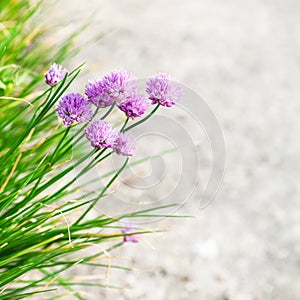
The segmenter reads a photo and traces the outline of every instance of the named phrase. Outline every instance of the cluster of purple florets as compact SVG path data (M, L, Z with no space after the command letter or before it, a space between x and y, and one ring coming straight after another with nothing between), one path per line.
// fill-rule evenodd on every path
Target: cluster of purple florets
M146 90L148 97L138 92L136 81L132 74L124 70L118 70L110 73L97 80L91 81L86 85L84 95L77 93L73 93L63 96L56 109L58 117L62 119L65 126L70 126L74 123L79 122L88 122L92 120L93 116L93 111L92 106L99 108L104 108L110 106L115 105L125 114L127 118L134 119L142 116L152 104L170 107L174 105L182 96L182 89L178 83L174 81L171 77L163 73L155 75L146 82L147 87ZM127 156L132 156L135 149L134 137L126 132L119 132L104 120L94 120L85 130L86 137L94 148L112 148L118 155ZM47 84L54 86L66 76L66 70L59 65L53 64L45 74L45 79Z
M54 86L58 83L65 77L67 72L66 71L62 66L55 63L53 63L45 74L45 81L48 85L53 86Z
M135 149L135 142L133 136L129 133L119 132L112 128L112 125L103 120L94 120L90 125L90 126L85 129L85 133L86 137L94 148L102 149L105 148L112 148L118 155L125 156L132 156Z

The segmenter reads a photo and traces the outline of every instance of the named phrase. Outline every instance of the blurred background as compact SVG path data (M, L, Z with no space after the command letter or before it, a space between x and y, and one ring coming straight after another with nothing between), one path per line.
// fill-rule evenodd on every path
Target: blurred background
M71 1L63 0L56 3L48 18L59 35L68 35L71 29L90 21L89 26L77 42L83 49L72 61L73 68L86 60L89 71L82 75L77 88L82 90L87 79L97 77L116 68L127 69L141 79L158 72L168 72L206 102L218 120L223 131L226 148L226 172L217 196L205 209L199 209L199 202L215 158L211 154L209 142L201 130L189 129L191 111L180 119L182 111L164 112L173 120L179 119L185 125L186 135L192 131L197 135L194 140L200 163L195 165L200 174L196 190L176 214L197 216L193 219L165 219L155 223L155 228L167 228L168 232L145 236L139 244L128 244L112 254L113 260L136 269L132 272L109 270L109 284L122 286L125 290L101 289L89 294L88 299L143 299L150 300L216 299L220 300L299 299L300 291L300 237L299 182L300 160L299 155L300 101L300 68L300 2L295 0L255 0L251 1L231 0L190 0L182 1L152 0ZM174 161L164 161L167 181L163 182L152 196L160 197L170 189L177 173L172 173L172 167L177 161L175 156ZM201 119L197 112L202 106L193 98L196 118ZM184 174L187 190L193 175ZM190 157L181 157L183 164L191 164ZM182 102L183 107L190 101L188 94ZM185 137L178 135L176 142Z

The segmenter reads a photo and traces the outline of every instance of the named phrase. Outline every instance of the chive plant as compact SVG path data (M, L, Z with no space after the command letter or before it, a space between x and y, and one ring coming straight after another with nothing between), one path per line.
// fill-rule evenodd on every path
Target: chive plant
M90 213L99 201L104 198L109 201L109 190L124 169L128 167L130 158L135 152L135 138L129 131L149 119L161 106L168 107L174 106L182 95L181 87L167 74L158 74L149 79L144 94L138 91L133 75L124 70L117 70L105 75L101 78L87 83L84 92L70 93L70 88L79 75L83 64L68 73L61 65L55 63L43 74L50 62L61 62L68 58L68 50L72 43L72 38L63 42L58 53L51 53L41 40L46 30L40 29L29 35L35 13L39 11L41 3L31 7L29 1L21 0L15 1L1 0L0 5L0 14L3 28L0 33L0 167L0 299L20 299L56 290L59 285L79 299L85 298L73 289L75 285L87 285L83 282L75 282L73 277L67 277L65 272L79 265L83 265L104 268L120 268L128 272L129 268L111 264L99 263L98 259L127 242L137 242L142 234L153 232L148 230L121 226L122 221L137 218L151 216L161 216L154 211L165 208L164 206L111 216L102 213L95 216ZM119 168L102 175L108 178L107 183L89 199L84 199L78 192L77 179L84 176L109 157L114 155L123 157L123 162ZM108 121L108 117L115 109L124 113L123 124L116 126ZM82 251L98 244L103 245L97 253ZM78 167L81 171L74 176L73 170ZM44 90L36 94L37 87ZM73 257L80 252L80 259Z

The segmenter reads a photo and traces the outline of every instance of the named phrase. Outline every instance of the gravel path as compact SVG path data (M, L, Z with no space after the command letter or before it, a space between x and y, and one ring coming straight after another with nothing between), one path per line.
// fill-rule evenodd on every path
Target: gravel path
M62 0L55 7L55 17L72 26L89 18L90 14L94 12L94 18L85 37L80 40L79 44L98 34L107 33L104 37L94 44L89 44L74 60L74 65L86 60L90 69L89 78L120 67L130 70L140 79L160 71L168 72L205 99L219 120L224 132L226 147L226 174L221 188L214 202L202 211L198 209L200 193L203 188L211 163L209 148L201 132L196 138L200 141L199 151L201 162L199 188L179 213L198 215L194 220L164 220L154 225L171 230L166 234L155 234L138 244L130 244L115 253L122 262L139 270L129 273L111 270L109 278L110 283L125 286L125 291L102 290L93 292L87 299L131 299L162 300L207 299L254 300L278 299L293 300L299 299L300 291L300 210L298 197L300 190L299 180L300 162L299 155L300 101L300 32L299 28L300 2L295 0L242 1L238 0L186 0L158 0L70 1ZM173 182L166 180L157 194L166 193ZM180 110L172 115L173 120L180 117ZM190 127L188 118L182 118L184 124ZM169 178L177 177L168 170ZM61 31L67 32L68 25Z

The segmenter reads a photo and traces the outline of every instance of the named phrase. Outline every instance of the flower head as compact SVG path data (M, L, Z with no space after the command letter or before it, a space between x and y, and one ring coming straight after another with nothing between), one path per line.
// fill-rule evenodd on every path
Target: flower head
M45 74L45 81L48 85L53 86L54 86L64 78L66 74L66 71L62 66L55 63L53 63Z
M131 242L136 243L140 240L138 240L139 237L140 236L132 234L134 235L124 235L123 237L123 241L126 242ZM124 234L132 233L136 231L135 229L128 227L124 227L126 228L122 228L121 231Z
M103 85L103 81L101 80L94 80L96 81L91 81L86 85L85 89L85 93L88 98L88 101L92 103L97 107L102 108L112 105L114 103L114 99L110 97L109 96L106 91L106 90Z
M176 81L166 74L161 73L156 75L147 81L147 85L146 92L148 93L149 97L153 104L159 104L163 106L171 107L182 97L183 93L182 89Z
M117 134L110 124L102 120L95 120L89 127L85 129L85 133L86 137L91 143L92 146L96 148L102 148L113 147L115 143L117 136Z
M105 107L110 105L115 102L119 104L125 101L130 97L136 93L137 89L134 79L133 75L128 72L124 70L119 70L106 75L99 80L89 83L86 87L85 92L90 102L91 102L98 107Z
M93 112L91 108L88 106L88 102L85 100L84 96L78 93L70 93L72 94L65 95L60 101L56 109L57 113L58 116L63 119L64 125L69 126L73 124L75 122L86 122L90 120L92 116Z
M140 117L147 110L150 105L145 96L138 94L137 94L129 98L122 103L118 105L118 108L123 111L126 115L128 117L132 119L136 117Z
M121 156L132 156L135 149L136 149L135 145L135 141L132 135L128 133L123 132L119 132L119 133L115 141L113 148L116 153Z
M104 76L103 81L103 86L109 96L110 97L119 104L120 103L121 103L131 96L136 93L137 89L133 75L128 72L129 71L124 70L120 70L114 71L109 74Z

